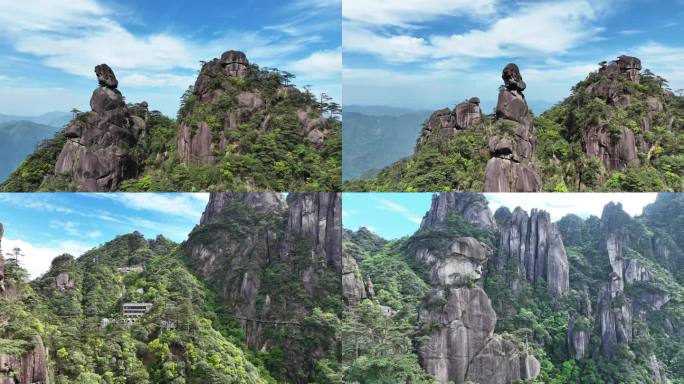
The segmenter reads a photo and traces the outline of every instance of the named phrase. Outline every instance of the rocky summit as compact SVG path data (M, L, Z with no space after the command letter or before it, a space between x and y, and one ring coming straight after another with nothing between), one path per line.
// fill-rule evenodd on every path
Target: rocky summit
M245 85L249 80L263 76L255 67L251 66L245 54L238 51L226 51L220 58L216 58L204 64L192 89L192 95L194 103L181 120L177 142L177 147L183 163L213 164L222 157L232 140L232 134L243 124L251 122L255 123L260 131L265 132L277 128L275 116L268 111L279 104L299 103L294 101L302 98L301 92L292 86L282 84L271 96L257 87L250 87ZM326 119L313 111L309 105L301 104L294 113L298 119L300 132L312 146L321 147L329 134L330 128ZM210 116L198 116L199 108L214 109L215 113ZM223 123L216 125L212 122L217 119Z
M482 113L480 107L480 101L478 97L473 97L468 100L458 104L454 107L453 111L447 108L433 112L429 119L425 124L416 144L415 151L418 151L429 142L436 142L445 141L457 134L461 131L474 126L482 120Z

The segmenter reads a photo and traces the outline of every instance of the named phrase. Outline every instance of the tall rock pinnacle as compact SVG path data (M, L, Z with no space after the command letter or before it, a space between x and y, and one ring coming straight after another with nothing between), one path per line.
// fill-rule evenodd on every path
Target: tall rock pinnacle
M66 142L59 155L55 167L55 174L49 178L48 183L68 183L67 189L75 189L81 191L96 192L116 190L123 180L137 176L140 170L141 162L131 151L144 136L148 114L146 103L142 103L129 110L118 87L118 81L111 68L105 64L100 64L94 68L100 86L93 92L90 102L92 112L80 113L65 129Z
M497 120L494 125L494 131L488 142L489 149L492 157L487 163L485 171L484 192L533 192L541 190L541 180L539 174L539 170L534 157L534 149L536 142L530 114L523 92L526 86L516 64L510 63L504 69L502 73L504 85L500 90L496 109Z

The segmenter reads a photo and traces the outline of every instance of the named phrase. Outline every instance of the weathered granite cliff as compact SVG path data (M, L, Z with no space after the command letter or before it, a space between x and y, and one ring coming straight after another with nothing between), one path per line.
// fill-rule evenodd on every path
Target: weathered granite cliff
M66 184L66 188L90 192L115 191L124 180L136 177L141 170L141 160L132 149L138 145L145 135L146 123L148 116L147 103L143 102L130 108L125 102L124 98L118 88L118 82L111 68L104 63L95 67L95 71L100 86L93 92L90 102L92 111L79 114L67 127L64 132L67 140L57 159L53 176L48 176L43 185L49 188L64 189L57 186L60 182Z
M31 349L21 355L0 353L0 384L49 384L48 365L48 350L44 345L41 336L34 336L32 340L32 345Z
M201 276L216 286L225 304L230 308L243 329L248 346L255 350L277 346L285 351L289 362L288 375L293 382L302 383L314 377L315 362L331 353L332 345L311 343L303 344L296 334L306 331L303 324L315 307L326 309L326 303L342 303L343 257L341 242L341 193L290 193L285 201L279 193L212 193L199 226L195 228L182 247L193 267ZM290 327L290 336L284 338L278 329L282 326ZM301 348L309 348L302 354Z
M427 294L419 313L419 333L422 337L418 339L418 352L424 369L442 383L452 382L463 383L467 380L478 383L507 384L522 379L534 378L540 373L540 363L531 355L521 351L514 344L493 333L497 317L485 292L481 287L469 287L474 284L480 284L483 276L483 267L490 257L492 250L488 244L475 238L459 236L448 240L445 247L409 247L409 249L417 248L415 252L416 261L430 270L429 279L434 288ZM482 194L442 193L433 197L432 206L423 219L421 231L439 230L449 226L449 216L461 215L468 224L485 231L495 231L497 227Z
M485 171L484 192L533 192L540 191L542 186L534 151L536 142L532 120L523 92L527 86L521 76L517 65L510 63L504 69L502 75L505 84L500 90L496 110L496 121L492 127L493 131L488 141L488 146L492 157L487 163Z
M497 269L502 271L511 264L519 276L526 277L531 284L543 279L546 283L550 294L556 297L561 296L569 290L569 266L566 252L561 235L555 223L551 222L549 213L542 210L533 209L529 216L522 208L518 207L511 213L506 207L500 207L495 214L500 231L499 253L495 255L494 262ZM513 280L510 287L515 291L519 285L519 281Z

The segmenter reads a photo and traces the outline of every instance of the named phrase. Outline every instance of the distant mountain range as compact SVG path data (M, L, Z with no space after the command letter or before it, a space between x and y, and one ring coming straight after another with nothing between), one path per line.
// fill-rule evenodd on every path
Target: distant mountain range
M36 116L30 116L10 115L0 114L0 123L3 123L13 121L27 121L39 124L62 128L70 121L72 117L73 117L71 113L65 112L55 111Z
M36 147L41 141L53 137L55 133L68 123L71 118L71 114L64 112L52 112L37 116L22 116L6 115L0 114L0 181L4 180Z
M380 170L396 161L413 153L416 140L420 134L423 122L429 117L431 111L423 110L415 110L383 106L346 106L343 112L344 127L343 132L343 180L366 177L371 177Z

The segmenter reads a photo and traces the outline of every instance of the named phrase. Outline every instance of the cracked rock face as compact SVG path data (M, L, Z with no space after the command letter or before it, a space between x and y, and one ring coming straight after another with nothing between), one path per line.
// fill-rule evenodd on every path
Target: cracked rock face
M90 101L92 111L78 115L65 130L67 140L58 157L55 167L55 175L67 177L73 181L79 191L99 192L116 190L122 181L137 176L142 166L141 160L132 155L130 149L136 146L144 137L148 113L146 103L137 104L133 112L129 110L120 92L116 89L118 82L111 68L105 64L100 64L95 70L100 86L94 91Z
M427 332L427 340L419 342L418 351L424 369L440 383L454 382L460 384L467 380L478 383L499 384L510 384L517 380L537 377L540 369L539 362L532 356L520 351L512 344L493 333L497 318L487 294L480 287L479 288L435 289L430 292L418 315L422 332Z
M8 354L0 353L0 383L13 384L46 384L49 382L48 369L48 351L43 342L41 336L34 336L32 341L33 347L22 355Z
M497 210L496 217L508 217L500 227L500 242L499 253L495 259L495 264L498 270L503 270L508 263L512 259L521 275L526 277L529 282L536 283L542 279L546 282L549 293L555 297L565 294L569 289L569 265L565 248L557 224L552 222L548 212L541 210L533 209L529 216L522 208L517 207L512 214L505 207Z
M440 285L446 286L462 282L464 278L475 280L479 280L483 275L483 267L491 251L488 245L471 237L465 237L454 240L447 248L444 252L440 252L426 249L419 249L416 253L416 260L423 265L429 266L432 280Z
M214 193L210 194L210 198L201 218L200 224L216 221L222 219L222 212L225 206L232 202L239 202L250 208L260 212L267 212L282 209L286 207L286 203L281 193L269 192L258 193L236 192L228 192L224 193Z
M357 305L366 299L371 298L374 296L373 286L369 279L363 277L355 259L345 251L343 246L342 273L342 291L344 300L346 305L351 306Z
M535 192L541 190L541 182L539 168L534 156L534 151L536 140L529 110L523 92L526 86L516 64L510 63L503 69L502 76L505 85L500 89L496 110L496 120L493 127L494 131L493 135L488 138L488 146L492 156L485 167L484 192Z
M480 101L478 97L473 97L466 101L458 104L454 107L453 111L447 108L433 112L433 113L423 128L421 135L416 145L416 151L420 150L428 141L433 140L445 141L462 131L469 128L482 121L482 113L480 107Z

